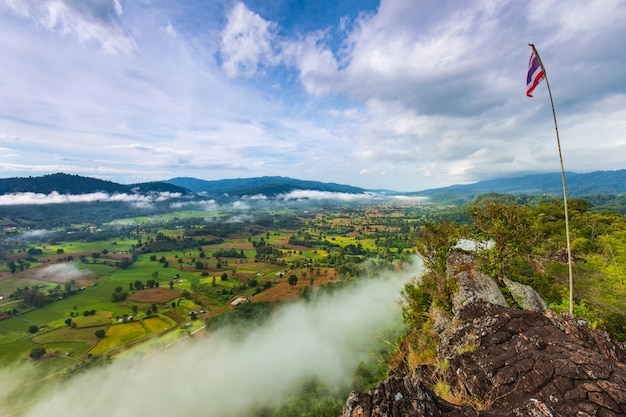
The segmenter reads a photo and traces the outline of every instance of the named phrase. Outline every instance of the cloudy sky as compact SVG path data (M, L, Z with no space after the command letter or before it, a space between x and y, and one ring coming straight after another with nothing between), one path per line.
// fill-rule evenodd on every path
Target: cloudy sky
M533 99L524 96L530 42L535 43L547 68L555 102L566 170L577 172L626 169L626 0L445 1L431 0L175 0L0 0L0 177L26 176L65 172L129 183L185 176L213 179L279 175L360 186L408 191L538 172L559 172L559 162L551 110L545 82L537 88Z

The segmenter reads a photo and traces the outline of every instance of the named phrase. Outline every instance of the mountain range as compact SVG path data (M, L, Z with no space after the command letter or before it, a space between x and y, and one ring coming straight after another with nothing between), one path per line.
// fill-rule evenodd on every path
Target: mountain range
M306 190L326 192L358 194L369 192L387 195L425 196L435 200L468 200L479 195L489 193L540 195L562 195L561 175L557 173L538 174L512 178L500 178L462 185L456 185L413 192L398 192L387 190L369 190L348 185L301 180L287 177L271 176L252 178L227 179L207 181L195 178L182 177L161 181L125 185L109 181L60 173L40 177L10 178L0 179L0 195L27 192L45 194L56 192L60 194L85 194L99 192L114 194L126 193L143 195L162 192L179 193L184 196L198 195L211 198L239 197L243 196L262 195L273 197L296 190ZM626 169L615 171L599 171L588 173L565 173L569 195L575 197L603 194L626 194Z
M511 178L502 178L482 181L470 184L458 185L420 191L408 194L419 196L426 196L436 200L452 200L457 199L468 200L482 194L490 193L536 195L550 195L561 196L563 192L562 178L560 173L547 173L545 174L536 174ZM587 173L578 173L566 172L565 177L568 196L577 197L604 194L613 194L617 195L626 193L626 170L617 170L615 171L598 171Z
M288 193L295 190L310 190L328 192L356 194L361 194L368 191L361 188L341 184L302 180L279 176L263 176L265 177L230 179L226 179L209 181L186 177L174 178L166 181L167 183L186 188L196 193L201 193L211 195L226 194L230 196L259 195L264 195L269 197Z
M183 195L191 194L188 189L165 182L152 182L132 184L121 184L105 180L61 173L57 173L38 177L17 177L0 179L0 194L27 193L48 194L55 192L62 194L80 195L101 192L111 194L144 194L165 192L174 193L179 193Z

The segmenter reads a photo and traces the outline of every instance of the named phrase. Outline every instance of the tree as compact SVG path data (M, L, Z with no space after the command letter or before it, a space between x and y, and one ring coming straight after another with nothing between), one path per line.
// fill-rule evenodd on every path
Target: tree
M71 326L72 323L72 319L71 318L67 318L64 322L67 326Z
M33 359L39 359L45 355L46 353L46 349L43 347L34 347L29 354L29 358L30 357Z
M298 278L296 275L293 274L288 277L288 282L290 286L295 286L297 284Z
M99 339L101 339L105 337L105 330L101 329L99 329L94 332L95 336Z
M114 302L119 302L125 300L128 296L129 295L127 292L123 291L121 287L117 287L111 296L111 301ZM118 288L120 289L118 292Z
M471 208L470 213L474 221L474 227L477 239L485 242L490 240L494 243L492 248L483 250L483 253L487 255L482 266L486 272L499 278L503 278L511 260L518 257L527 257L532 253L533 245L540 239L540 233L531 210L528 206L521 206L517 204L508 204L492 201L478 204Z
M28 332L31 334L37 333L39 329L37 325L32 325L30 326L29 327Z
M446 270L446 263L448 258L457 244L461 236L461 229L449 223L443 221L436 223L427 223L420 229L418 238L416 242L417 251L421 256L426 267L430 270L439 272L445 274Z

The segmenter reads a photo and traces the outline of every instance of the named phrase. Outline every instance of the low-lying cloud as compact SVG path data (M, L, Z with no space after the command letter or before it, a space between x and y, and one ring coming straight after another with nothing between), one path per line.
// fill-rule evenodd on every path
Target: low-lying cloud
M309 190L293 190L292 192L277 195L277 199L288 200L326 200L349 201L355 201L373 198L371 193L356 194L325 191Z
M75 378L57 389L53 396L42 401L28 413L27 417L59 416L70 417L99 416L136 417L160 415L249 416L251 407L276 406L302 382L315 377L321 382L335 385L348 384L359 362L365 358L367 345L375 340L377 334L400 320L399 292L403 284L419 273L421 264L417 261L411 268L384 278L368 279L323 298L306 303L298 302L281 308L262 326L252 331L242 339L235 339L224 333L215 333L182 343L136 362L120 360L105 369L91 371Z
M0 195L0 206L29 205L40 205L55 204L78 203L105 202L123 202L135 205L148 205L157 202L166 201L170 199L179 198L183 195L179 193L164 192L152 193L146 195L121 193L119 194L110 194L102 192L89 193L85 194L61 194L54 191L48 194L28 192L8 194Z
M22 233L15 239L30 240L34 240L43 238L52 234L55 233L53 230L43 229L36 229L34 230L30 230Z
M88 275L85 271L81 271L71 264L55 264L43 268L39 268L34 271L34 277L41 280L63 283L82 278Z
M205 210L207 211L212 210L218 207L215 200L211 199L212 200L191 201L175 202L170 204L171 209L192 209L196 208L201 210Z

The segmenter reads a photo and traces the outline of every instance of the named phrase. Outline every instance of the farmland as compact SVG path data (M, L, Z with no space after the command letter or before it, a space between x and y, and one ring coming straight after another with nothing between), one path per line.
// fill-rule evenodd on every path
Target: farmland
M289 323L290 332L269 330L268 335L278 339L265 356L285 347L282 338L309 324L313 327L293 339L294 346L305 342L309 355L317 356L310 334L338 323L338 315L327 319L322 327L316 324L317 317L326 314L327 306L315 311L313 323L297 318L306 306L316 306L320 300L332 300L336 294L347 295L364 284L379 281L381 276L400 276L409 280L410 260L428 235L419 234L441 220L455 223L459 236L469 236L471 220L465 209L420 204L418 200L390 200L366 203L274 208L241 213L231 209L192 215L127 218L119 222L72 225L62 229L5 228L1 247L0 286L0 368L9 369L17 364L28 380L13 382L5 391L2 405L12 416L29 407L29 396L94 367L131 360L149 361L153 354L186 351L197 344L179 342L195 340L198 333L217 337L227 328L227 339L239 340L275 322L273 314L291 310L296 316ZM583 201L576 201L572 221L575 249L582 260L576 266L576 316L586 318L594 326L605 328L624 340L623 273L618 267L624 260L624 218L615 214L591 212ZM532 284L557 312L564 309L566 273L562 263L545 257L563 245L562 228L554 226L558 208L554 202L540 202L536 207L524 207L525 220L545 237L524 256L540 261L546 273L534 271L524 257L508 263L507 273L518 281ZM404 328L394 330L382 347L371 343L360 353L378 351L378 355L354 364L352 387L367 388L386 374L384 362L392 356ZM331 340L367 315L372 294L354 304L362 309L351 324L338 327ZM256 356L256 346L240 356L256 364L265 359ZM313 381L304 387L298 401L321 388ZM222 356L207 353L202 362L219 361ZM498 203L502 210L518 210L520 206ZM341 404L334 402L326 415L333 415ZM388 302L397 306L399 287ZM338 391L334 399L345 398L346 391ZM494 269L492 262L482 266Z
M6 233L2 251L5 261L0 264L0 366L21 362L30 366L38 366L44 361L54 380L74 371L76 364L87 363L103 356L115 357L131 351L147 353L188 335L242 302L262 302L281 303L310 296L318 289L331 283L350 281L372 268L393 269L395 265L403 263L414 250L412 243L416 229L415 206L378 207L376 214L390 209L396 214L391 225L388 217L372 214L371 208L358 206L295 210L279 214L264 212L259 221L223 222L206 222L206 216L194 217L190 215L161 216L157 219L141 218L103 224L71 225L72 233L59 229L36 239L21 239L19 233ZM28 357L37 348L45 348L44 359L34 360ZM366 267L365 259L377 259Z

